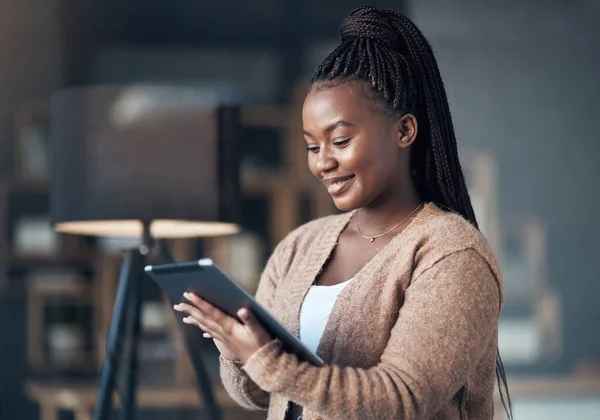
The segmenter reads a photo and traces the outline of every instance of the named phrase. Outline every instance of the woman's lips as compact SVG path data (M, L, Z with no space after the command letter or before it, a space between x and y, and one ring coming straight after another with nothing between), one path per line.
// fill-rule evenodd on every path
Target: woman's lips
M323 180L323 184L324 183L330 195L335 196L339 195L346 191L351 185L355 179L355 175L349 175L347 176L331 177Z

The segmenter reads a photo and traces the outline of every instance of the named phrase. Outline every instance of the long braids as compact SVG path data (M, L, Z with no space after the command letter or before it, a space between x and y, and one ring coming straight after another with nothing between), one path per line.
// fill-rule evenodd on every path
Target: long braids
M373 100L384 98L386 105L382 112L389 116L398 118L408 112L416 114L420 125L418 137L411 152L411 166L413 181L422 200L435 202L438 206L458 213L476 227L478 226L459 160L456 139L446 93L436 60L430 45L418 28L406 17L392 10L379 10L372 6L362 6L352 11L344 20L340 28L341 44L328 55L315 71L311 82L316 89L326 89L341 83L357 81L367 82L370 88L365 94ZM496 372L501 400L508 415L512 420L512 407L504 367L497 349Z

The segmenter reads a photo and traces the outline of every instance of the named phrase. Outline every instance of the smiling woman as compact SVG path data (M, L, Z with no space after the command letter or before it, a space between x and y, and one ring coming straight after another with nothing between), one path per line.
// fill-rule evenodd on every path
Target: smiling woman
M503 367L497 352L498 320L503 304L503 280L490 246L479 230L462 173L446 95L433 53L423 35L407 18L395 12L366 6L353 10L341 25L341 43L317 68L303 106L302 117L310 172L322 182L342 214L316 219L292 231L276 248L262 274L256 298L326 362L324 366L313 366L284 351L280 342L270 337L250 312L242 310L237 321L192 295L177 309L187 313L186 322L199 326L221 351L221 377L228 392L242 407L268 410L268 419L437 419L441 420L490 419L493 415L494 375L498 375L504 399L507 395Z
M308 145L309 154L308 161L311 172L324 182L336 205L341 210L347 210L377 206L378 199L383 193L413 207L421 202L410 176L410 146L415 140L417 133L417 121L413 114L407 113L398 119L384 118L377 108L378 104L374 101L365 100L365 93L360 93L370 88L367 84L355 82L333 85L325 83L316 83L306 97L303 110L304 135Z

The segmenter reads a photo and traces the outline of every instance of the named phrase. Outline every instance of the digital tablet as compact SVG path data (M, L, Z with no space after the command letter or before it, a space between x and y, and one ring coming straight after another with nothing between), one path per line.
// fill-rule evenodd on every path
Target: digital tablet
M296 354L300 360L308 362L316 366L321 366L325 363L277 320L244 289L233 280L219 267L210 259L204 258L199 260L186 262L155 265L149 265L144 268L146 272L171 298L175 303L184 300L183 292L192 292L234 318L240 320L236 313L242 308L250 309L268 332L275 338L279 339L286 351Z

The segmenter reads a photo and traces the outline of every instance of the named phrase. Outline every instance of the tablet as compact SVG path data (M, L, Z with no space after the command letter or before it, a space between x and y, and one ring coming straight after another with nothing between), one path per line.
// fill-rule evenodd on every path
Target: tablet
M182 302L184 292L192 292L234 318L239 320L237 313L239 309L244 308L250 309L268 332L275 338L279 339L286 351L296 354L301 361L308 362L316 366L322 366L325 362L310 350L293 334L278 321L243 288L234 281L219 267L210 259L204 258L196 261L155 265L149 265L144 268L146 272L171 298L175 302Z

